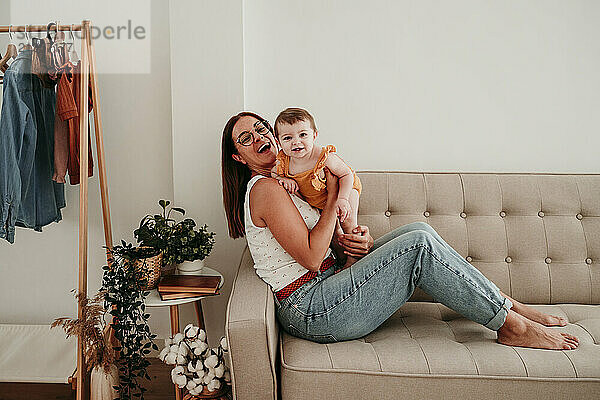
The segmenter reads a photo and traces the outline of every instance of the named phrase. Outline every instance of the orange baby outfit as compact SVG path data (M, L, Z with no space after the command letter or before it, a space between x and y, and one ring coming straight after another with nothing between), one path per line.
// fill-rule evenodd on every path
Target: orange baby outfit
M300 193L311 206L321 209L325 207L327 199L326 182L325 178L318 177L323 170L329 153L336 152L335 146L331 145L324 146L317 162L312 170L308 170L294 175L290 174L289 169L289 165L290 157L286 155L282 150L277 155L278 164L276 172L279 176L293 179L297 182ZM362 185L357 175L353 170L354 178L353 189L357 190L360 195L363 186Z

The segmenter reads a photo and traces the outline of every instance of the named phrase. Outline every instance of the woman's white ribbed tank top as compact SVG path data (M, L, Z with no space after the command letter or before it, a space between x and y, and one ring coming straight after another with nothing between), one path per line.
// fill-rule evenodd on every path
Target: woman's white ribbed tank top
M245 212L245 229L248 246L254 261L254 265L257 275L271 287L274 292L278 291L309 271L291 257L275 239L268 227L258 227L254 225L250 214L249 195L254 184L260 179L266 177L262 175L256 175L250 179L247 185L244 204ZM290 194L291 198L304 220L310 232L320 218L320 212L295 195ZM331 254L331 249L327 249L325 258Z

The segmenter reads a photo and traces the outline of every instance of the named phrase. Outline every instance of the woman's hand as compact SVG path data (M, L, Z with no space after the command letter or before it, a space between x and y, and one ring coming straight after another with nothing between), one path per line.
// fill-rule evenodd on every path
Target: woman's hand
M324 170L326 177L326 186L328 194L328 202L337 200L338 194L338 190L339 186L338 184L339 178L330 172L326 166Z
M360 225L353 229L353 233L345 234L338 236L338 242L344 249L344 253L355 258L359 259L368 254L373 247L374 241L369 232L369 227Z

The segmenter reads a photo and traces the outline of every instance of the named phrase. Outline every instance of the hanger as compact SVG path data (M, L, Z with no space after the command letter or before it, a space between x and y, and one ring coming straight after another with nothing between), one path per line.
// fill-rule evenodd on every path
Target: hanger
M71 62L75 64L79 61L79 57L75 49L75 38L73 32L73 24L71 24L69 32L70 32L71 40L70 46L71 50L69 55L70 59Z
M30 41L29 35L27 29L29 25L26 25L25 28L26 42L24 46L23 45L23 50L32 50L33 48L31 44L29 44L29 39Z
M46 36L49 41L49 42L51 46L54 42L57 36L58 32L58 26L56 22L49 22L47 26L47 34ZM54 39L51 37L50 30L52 26L55 26L55 35Z
M16 58L17 54L18 54L17 49L13 42L12 32L11 31L12 25L10 25L9 30L10 43L9 43L7 48L6 53L2 59L0 59L0 71L5 72L8 68L9 67L8 62L11 58L12 59Z
M65 35L63 31L59 31L59 21L55 21L54 25L56 25L56 34L53 41L54 41L50 47L50 49L52 64L55 70L59 70L65 63L69 61L69 57L68 52L67 45L65 41Z

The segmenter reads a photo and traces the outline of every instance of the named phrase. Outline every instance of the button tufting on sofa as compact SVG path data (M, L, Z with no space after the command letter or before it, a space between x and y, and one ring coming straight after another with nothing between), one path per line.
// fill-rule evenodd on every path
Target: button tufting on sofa
M460 215L461 218L466 218L466 216L467 216L465 212L461 212Z
M576 216L576 217L578 220L582 220L583 219L583 215L580 213L579 212Z
M391 212L388 210L387 211L386 210L384 214L386 217L390 217L391 216Z
M470 263L471 261L472 263L472 259L473 260L471 256L467 256L466 259L466 261Z
M547 257L546 256L545 261L546 264L550 264L552 261L553 260L549 257Z
M539 217L544 217L544 215L545 215L543 211L539 211L538 214Z
M506 212L504 211L502 211L499 213L500 217L504 218L506 216Z
M509 256L508 256L505 258L505 262L510 263L512 262L512 258Z
M430 215L431 214L427 211L426 211L422 214L426 217L429 217Z
M585 262L586 262L587 265L592 264L592 259L590 258L586 258Z

